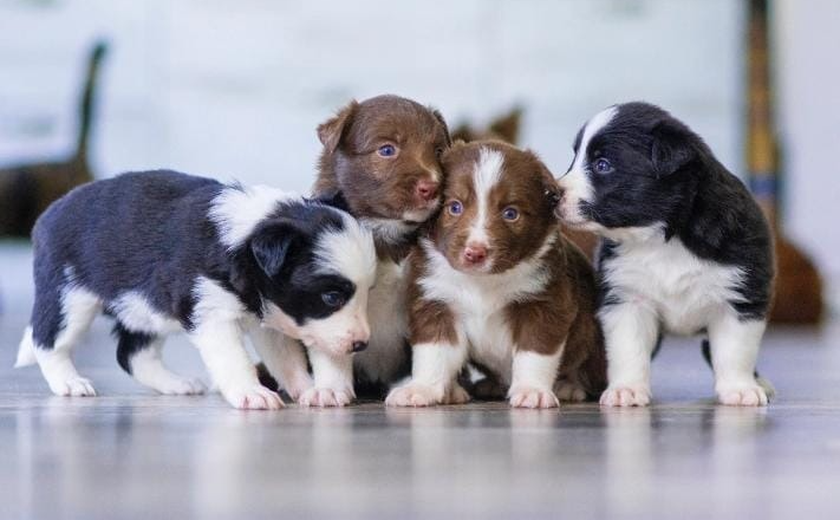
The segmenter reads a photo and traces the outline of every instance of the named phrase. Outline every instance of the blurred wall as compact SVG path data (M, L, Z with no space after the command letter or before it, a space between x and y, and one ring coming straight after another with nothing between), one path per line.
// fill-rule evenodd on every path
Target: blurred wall
M351 97L362 98L385 92L399 93L439 107L453 124L463 118L483 121L517 103L525 108L524 142L539 152L555 172L563 172L571 159L571 142L579 126L597 110L616 102L643 98L664 105L696 128L731 168L742 171L743 55L743 6L739 0L467 0L446 2L364 0L356 2L240 0L116 1L108 0L0 0L0 166L63 152L73 146L77 90L88 44L100 35L113 43L104 69L93 154L95 170L104 176L131 169L165 167L299 190L308 190L319 145L313 128Z

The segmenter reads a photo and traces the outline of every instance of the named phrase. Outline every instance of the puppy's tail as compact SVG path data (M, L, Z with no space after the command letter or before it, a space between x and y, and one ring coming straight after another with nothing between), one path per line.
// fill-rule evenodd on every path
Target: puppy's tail
M775 388L769 380L763 377L756 371L754 374L757 384L762 387L767 395L768 399L774 398L776 394ZM702 343L702 354L709 367L713 369L709 340L705 339Z
M35 356L33 335L32 334L32 327L28 326L25 330L22 339L20 343L16 361L14 367L19 368L36 364L37 360Z

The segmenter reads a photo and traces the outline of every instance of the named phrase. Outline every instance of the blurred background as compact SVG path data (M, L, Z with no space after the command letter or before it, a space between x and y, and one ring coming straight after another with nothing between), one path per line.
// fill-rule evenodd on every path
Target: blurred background
M452 128L466 122L479 131L511 112L519 118L517 142L538 152L557 175L564 171L571 159L571 142L579 126L596 111L617 102L641 99L657 103L688 123L705 138L724 164L752 185L797 255L791 274L809 269L806 282L790 282L793 287L808 286L804 299L835 301L840 277L840 235L835 228L839 182L830 156L840 143L840 99L837 95L840 3L832 0L777 0L770 3L755 47L756 14L766 2L733 0L466 0L444 4L417 0L387 1L185 0L0 0L0 199L11 237L16 236L14 218L48 201L26 201L45 181L57 192L65 186L57 178L108 177L124 171L163 167L305 192L312 183L319 145L314 128L351 98L361 99L382 93L397 93L440 108ZM0 238L0 301L29 301L28 248L26 241ZM90 86L89 140L79 139L86 85ZM96 42L105 42L101 52L94 53Z

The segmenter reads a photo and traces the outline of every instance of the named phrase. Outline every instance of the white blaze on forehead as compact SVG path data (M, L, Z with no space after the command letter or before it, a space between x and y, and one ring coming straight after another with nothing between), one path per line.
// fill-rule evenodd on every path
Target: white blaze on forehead
M357 285L357 291L366 290L372 285L375 278L377 260L372 233L355 219L346 213L335 210L341 214L344 225L343 229L325 231L319 235L315 250L315 254L321 267L325 270L339 273Z
M590 200L592 195L592 186L587 177L585 161L588 154L588 148L592 138L596 135L613 120L618 111L618 107L612 106L597 114L587 122L584 127L579 145L570 171L562 178L563 186L568 194L579 200Z
M487 233L488 221L488 203L491 190L500 181L504 160L503 153L482 147L479 153L479 158L473 174L474 193L478 210L471 226L467 242L489 243L489 238Z
M212 201L208 217L217 225L222 243L229 248L234 248L244 242L260 221L264 220L269 214L277 208L278 203L297 199L303 201L302 197L294 193L286 192L266 186L225 187Z

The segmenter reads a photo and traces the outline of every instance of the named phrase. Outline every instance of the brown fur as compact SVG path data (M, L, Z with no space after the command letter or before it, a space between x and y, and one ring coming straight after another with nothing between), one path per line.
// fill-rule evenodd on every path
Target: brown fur
M417 193L418 183L441 180L439 157L450 144L448 129L442 116L435 110L398 96L383 95L360 102L352 101L331 118L318 127L318 135L323 145L316 182L313 189L316 196L339 192L344 196L352 214L358 218L381 219L404 222L413 231L437 208L439 196L432 201L419 200ZM415 238L411 232L401 237L375 236L380 256L396 258L404 257ZM393 157L380 157L376 151L384 144L394 145L399 152ZM420 221L406 221L405 212L421 212L425 217Z
M27 237L39 215L53 202L77 186L94 179L87 160L87 152L98 67L106 49L102 42L95 46L90 55L86 81L80 105L80 122L77 143L73 154L69 159L62 161L21 165L0 170L0 236L10 236Z
M548 274L548 282L542 291L508 304L503 311L516 348L551 355L566 341L558 378L581 383L590 397L598 396L606 385L606 362L601 332L595 315L596 286L594 272L585 255L562 235L553 212L556 190L552 175L534 154L497 141L483 141L468 144L457 143L444 155L443 165L447 183L444 193L444 207L430 235L435 248L443 254L454 269L469 272L473 269L462 260L470 227L477 212L476 194L473 185L473 175L482 147L501 152L505 158L501 180L489 193L487 209L490 218L488 225L490 270L475 273L479 276L504 272L524 261L531 260L550 236L554 235L554 244L542 258L542 267ZM445 303L425 300L419 283L428 274L425 265L428 260L426 252L419 246L412 251L411 288L409 295L412 344L434 341L439 338L450 344L456 337L456 330L452 323L456 318ZM500 217L503 209L512 206L519 210L520 216L516 221L506 221ZM449 203L456 199L463 204L463 213L454 216L448 212Z

